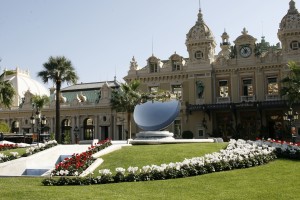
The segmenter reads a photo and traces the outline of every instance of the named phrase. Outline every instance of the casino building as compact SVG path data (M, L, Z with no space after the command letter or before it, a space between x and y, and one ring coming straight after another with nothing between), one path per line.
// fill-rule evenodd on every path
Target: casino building
M214 35L204 20L203 13L199 11L196 23L187 33L185 42L189 57L185 58L175 53L167 59L162 60L153 55L148 58L146 66L140 67L133 56L128 74L124 79L128 82L136 79L142 82L142 91L169 90L181 96L182 106L181 113L170 128L178 138L185 131L192 131L194 138L221 137L225 139L232 137L251 139L258 137L276 138L276 131L286 131L283 115L288 111L287 103L280 97L281 79L289 74L287 66L288 61L297 61L300 65L300 15L295 6L295 2L291 0L287 14L282 18L277 34L281 44L271 46L263 36L259 42L245 28L241 31L241 35L231 41L228 33L221 34L220 52L215 52L217 44ZM300 127L299 121L294 124Z
M61 105L61 131L65 138L69 137L70 142L74 143L75 141L111 138L117 140L121 140L126 139L124 126L125 124L125 113L117 113L112 110L110 106L111 91L120 85L116 79L112 81L101 82L81 83L77 84L61 89L60 103ZM48 139L55 130L55 88L50 88L50 92L42 85L30 77L29 72L18 69L14 70L5 70L5 80L9 80L16 90L17 94L11 109L0 108L0 121L3 121L10 125L11 131L10 138L17 138L23 142L23 137L36 139L36 135L40 134L40 140ZM46 105L42 108L38 108L32 103L31 99L33 95L45 95L50 96L50 103ZM44 116L46 119L46 123L42 125L41 121ZM41 114L38 119L36 114L38 110ZM35 118L35 124L32 123L32 117Z
M187 59L175 53L168 58L163 60L154 55L149 57L145 66L140 67L133 56L131 60L128 73L123 79L127 82L138 80L142 81L140 89L144 91L169 90L181 97L181 112L174 122L167 129L175 134L176 138L181 138L183 133L187 131L192 132L194 138L221 137L228 139L232 137L251 139L261 136L275 138L278 130L287 132L287 122L282 118L288 110L286 101L280 97L281 80L289 74L287 64L290 60L300 64L300 15L295 6L295 2L291 0L286 14L282 19L277 33L280 43L272 46L262 37L259 41L255 38L244 28L239 36L231 41L228 32L216 33L221 35L220 52L216 52L217 43L213 33L205 22L203 14L200 9L195 25L187 32L185 43L188 53ZM89 140L95 138L102 139L109 137L115 140L121 140L126 139L126 113L116 113L110 106L111 91L120 86L115 78L113 81L77 84L62 89L61 102L61 122L62 131L65 135L69 134L73 143L77 132L79 140ZM31 133L37 130L30 122L30 117L36 112L29 100L34 93L30 87L19 94L14 107L10 110L4 109L0 110L0 119L8 123L16 134ZM47 123L42 131L49 134L55 130L55 115L54 90L50 89L51 102L40 110L47 118ZM139 131L134 125L132 135ZM300 123L295 120L295 126L300 128ZM299 111L300 107L295 106L293 111Z

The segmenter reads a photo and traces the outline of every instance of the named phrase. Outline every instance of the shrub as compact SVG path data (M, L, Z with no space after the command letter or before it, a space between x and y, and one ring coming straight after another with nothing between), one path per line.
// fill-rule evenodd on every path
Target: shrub
M183 139L193 139L193 133L190 131L183 131L182 136Z

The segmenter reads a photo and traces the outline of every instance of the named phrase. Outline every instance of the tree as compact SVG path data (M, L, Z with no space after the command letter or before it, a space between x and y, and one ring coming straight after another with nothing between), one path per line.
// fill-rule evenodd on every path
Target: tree
M78 77L72 64L70 60L69 60L63 56L53 57L51 56L47 62L43 64L44 70L39 72L37 76L41 77L44 83L48 83L49 80L52 80L54 84L55 82L56 88L56 126L55 139L59 142L57 143L61 143L61 139L60 120L60 95L61 87L62 83L66 82L68 84L76 84Z
M14 88L12 84L7 80L5 82L4 78L6 73L5 71L0 77L0 105L3 105L5 107L10 108L13 103L13 98L16 93Z
M45 105L48 103L49 103L50 100L48 96L46 95L41 96L39 95L33 95L31 101L32 99L32 103L34 103L37 109L42 109L44 106Z
M127 118L128 136L130 140L131 138L131 120L132 114L136 105L142 102L143 97L142 93L138 91L138 87L140 86L140 82L136 80L133 81L129 83L122 83L119 89L117 90L112 91L112 95L111 102L112 109L114 109L118 112L126 112L127 114Z
M288 64L289 70L290 68L290 73L287 77L283 78L281 82L282 82L283 86L280 91L280 94L282 97L286 97L289 107L292 107L292 104L295 103L299 103L300 101L300 67L296 62L290 61Z
M0 121L0 132L9 133L10 131L10 126L5 122L4 121Z

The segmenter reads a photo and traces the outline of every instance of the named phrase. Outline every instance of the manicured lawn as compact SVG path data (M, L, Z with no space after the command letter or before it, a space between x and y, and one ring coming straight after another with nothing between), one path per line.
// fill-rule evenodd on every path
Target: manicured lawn
M214 173L193 177L172 180L113 184L85 186L42 186L41 182L42 178L30 178L26 177L12 178L0 178L0 199L94 199L186 199L271 199L299 199L298 187L300 184L300 161L295 161L278 159L266 165L245 169ZM125 148L110 155L104 156L106 168L125 167L128 165L127 160L133 159L132 166L140 166L141 163L152 164L156 164L180 161L186 157L184 151L188 151L187 155L193 156L203 154L204 149L210 149L206 151L216 151L221 148L220 144L201 145L193 148L194 144L190 144L190 148L186 148L185 145L172 146L166 145L163 152L158 153L156 150L162 147L160 145L154 146L136 146L132 148ZM114 163L113 157L118 157L117 154L122 157L122 162ZM130 155L130 151L137 153L134 159ZM199 149L199 152L194 154L195 148ZM170 147L173 153L167 153ZM151 153L151 157L147 155ZM159 158L156 162L155 158Z
M22 155L26 152L26 148L15 148L17 149L13 149L2 151L0 153L2 153L6 155L9 155L11 151L12 152L18 152L20 157Z
M227 143L212 143L214 144L206 143L194 143L190 144L177 144L155 145L137 145L130 147L123 147L122 150L103 156L104 163L94 172L97 177L99 169L110 169L114 173L116 167L122 167L126 169L131 166L140 168L144 166L154 164L159 165L164 163L166 164L172 162L182 162L185 158L189 158L201 156L210 153L218 151L227 147Z

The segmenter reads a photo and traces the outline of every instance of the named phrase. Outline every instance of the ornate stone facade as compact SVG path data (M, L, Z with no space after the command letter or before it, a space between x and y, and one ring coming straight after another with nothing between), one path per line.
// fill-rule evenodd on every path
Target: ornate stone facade
M276 138L275 125L284 124L282 116L288 110L285 101L281 99L279 92L281 85L281 79L288 74L287 62L292 61L300 62L300 36L299 13L295 6L295 2L291 0L289 10L282 20L277 34L282 47L278 44L273 46L266 42L264 36L259 43L244 27L240 36L235 39L232 46L229 40L229 35L225 30L221 37L222 41L220 45L221 51L215 54L216 44L214 35L209 27L205 22L200 9L196 23L188 32L186 36L186 44L189 57L185 58L175 53L167 60L161 60L153 55L149 58L146 67L139 67L134 59L134 67L130 67L128 74L124 79L128 82L137 79L142 82L141 89L145 91L156 89L168 90L182 95L182 109L174 124L167 129L174 132L179 138L186 131L193 131L194 138L217 137L229 138L234 136L252 139L259 136ZM201 83L201 95L199 95L199 83ZM150 69L155 66L155 70Z
M76 142L75 133L78 135L78 140L86 140L111 138L115 140L122 140L126 139L125 129L126 119L124 113L117 113L111 109L110 105L111 91L115 88L117 88L121 85L115 80L113 81L76 84L62 89L60 98L61 108L61 131L63 134L64 138L69 137L72 143ZM30 122L30 118L36 114L36 108L32 104L31 99L33 95L29 90L24 94L22 106L13 107L12 109L2 109L0 112L0 121L3 121L10 125L12 134L23 136L24 133L27 136L38 133L41 125L36 123L33 126ZM44 138L48 138L55 130L55 89L51 88L50 100L49 104L40 109L42 116L45 116L47 120L47 124L42 126L41 134Z

